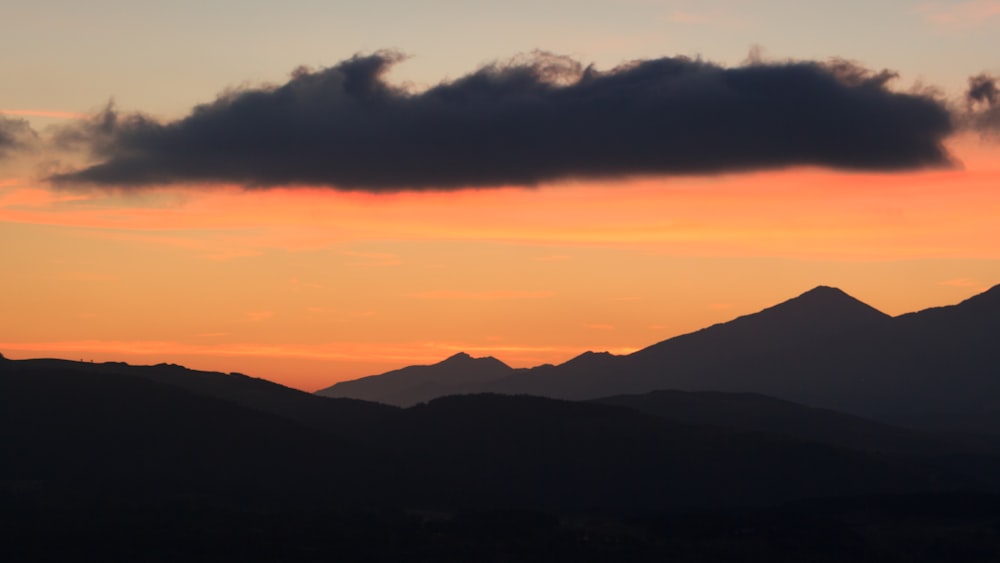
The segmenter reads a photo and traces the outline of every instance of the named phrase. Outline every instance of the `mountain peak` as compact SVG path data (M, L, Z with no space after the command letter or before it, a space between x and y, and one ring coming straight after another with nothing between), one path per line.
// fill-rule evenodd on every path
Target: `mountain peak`
M487 364L504 364L499 360L491 356L478 357L474 357L465 352L459 352L434 365L443 366L454 366L458 367L481 366Z
M755 318L766 323L777 322L794 325L812 326L841 327L876 322L891 318L890 316L862 302L836 287L820 285L798 296L763 310L758 313L736 320Z
M330 397L348 397L402 406L408 406L444 395L464 393L474 391L480 385L509 375L512 369L501 361L491 356L476 358L464 352L459 352L435 364L409 366L381 374L338 383L328 388L319 390L317 394Z
M845 296L850 297L846 292L836 287L824 285L819 285L800 295L799 297L810 296L828 296L832 297L837 296Z
M859 320L881 318L889 318L886 314L857 299L840 289L832 286L820 285L796 297L780 303L761 312L775 314L779 312L786 315L815 315L832 316L843 320L852 319Z
M511 369L506 364L492 356L474 357L464 352L459 352L432 366L466 370L471 369L481 370L489 367Z
M837 287L823 285L819 285L803 293L776 306L779 307L789 304L796 304L800 306L807 305L811 307L855 307L860 305L872 311L876 310Z
M455 354L445 359L440 363L461 362L474 360L475 358L463 351Z
M565 362L567 364L573 363L594 362L602 361L615 358L614 355L607 351L596 352L594 351L586 351Z

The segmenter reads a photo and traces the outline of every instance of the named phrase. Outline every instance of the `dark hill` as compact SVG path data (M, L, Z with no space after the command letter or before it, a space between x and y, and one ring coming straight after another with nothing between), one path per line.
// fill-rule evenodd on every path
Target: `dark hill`
M918 390L935 409L897 409L901 411L930 410L973 413L1000 412L1000 307L1000 285L984 293L968 299L957 305L935 308L894 318L893 332L884 333L883 342L892 358L900 362L900 368L894 371L906 377L899 383Z
M985 481L963 477L958 471L935 469L897 457L857 452L763 433L746 434L708 426L685 424L620 407L522 396L486 395L451 396L403 410L395 409L365 425L348 441L285 418L135 376L67 368L56 362L3 362L0 378L0 491L9 483L41 483L42 488L98 494L208 498L298 499L293 502L325 502L427 507L442 509L514 507L551 510L644 509L751 505L838 494L927 491L986 486Z
M390 406L353 399L337 399L321 397L277 384L270 381L237 373L225 373L194 370L175 364L160 364L149 366L133 366L121 362L93 363L53 359L9 361L9 365L25 371L53 371L62 373L93 374L112 374L141 379L184 390L200 396L215 398L255 410L274 414L314 428L340 435L352 435L365 425L395 409Z
M112 491L116 494L145 496L165 494L217 497L248 495L258 498L280 498L289 494L319 494L329 499L378 498L371 482L382 458L360 446L278 416L137 377L99 371L84 372L49 361L38 363L7 361L0 370L0 482L32 482L65 491Z
M315 392L323 397L348 397L394 405L407 406L445 395L466 393L478 391L486 384L511 374L514 370L502 362L492 357L474 358L465 353L458 353L436 364L423 366L412 366L389 372L340 383Z
M847 555L861 530L880 554L895 552L887 536L907 544L931 532L934 542L926 550L990 548L995 514L962 500L953 516L926 495L912 497L926 515L917 526L905 516L879 517L873 530L869 502L839 518L833 532L824 508L795 508L779 527L767 513L743 508L811 498L874 493L906 494L974 489L989 492L999 473L991 460L955 457L944 464L935 459L855 451L759 432L738 432L647 415L629 408L523 396L485 395L452 396L406 409L392 409L355 428L354 440L343 439L294 420L135 375L83 369L76 363L0 361L0 518L5 524L2 551L9 560L246 561L391 561L546 560L597 561L702 560L707 544L719 560L734 560L747 551L770 556L776 544L789 554L786 561L817 560L833 546ZM970 495L976 503L995 502L988 495ZM699 513L676 516L688 508Z
M376 423L368 435L374 443L410 458L420 470L411 474L424 476L406 488L424 493L426 502L459 507L523 507L574 510L765 504L792 499L855 493L949 489L964 482L936 470L881 455L863 453L771 435L740 433L713 427L679 423L621 407L562 401L537 397L486 394L443 397L399 412Z
M799 438L803 440L859 450L904 453L939 453L958 450L959 444L951 444L940 438L932 437L867 419L830 410L810 407L791 402L751 393L655 391L638 395L622 395L594 400L595 403L628 407L643 413L685 423L717 426L744 432L762 432Z

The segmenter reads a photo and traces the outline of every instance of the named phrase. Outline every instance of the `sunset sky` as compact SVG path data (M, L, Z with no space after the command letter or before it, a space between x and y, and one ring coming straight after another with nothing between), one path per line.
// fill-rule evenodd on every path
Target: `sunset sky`
M667 1L344 2L285 0L138 2L37 0L4 6L0 50L0 353L10 358L48 357L138 363L176 362L192 368L242 372L306 390L411 364L436 362L459 351L496 357L515 367L562 362L588 349L626 353L661 340L762 309L821 284L834 285L890 315L954 303L1000 282L1000 0L943 2Z

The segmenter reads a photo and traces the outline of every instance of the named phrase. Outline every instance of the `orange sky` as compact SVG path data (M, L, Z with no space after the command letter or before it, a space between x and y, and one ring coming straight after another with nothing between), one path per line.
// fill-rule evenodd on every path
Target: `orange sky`
M0 114L12 122L28 121L36 133L0 149L0 353L13 358L48 356L141 363L175 362L196 368L243 372L312 391L344 379L441 359L458 351L495 356L517 367L565 360L588 349L625 352L780 302L820 284L835 285L891 315L958 302L1000 281L1000 144L970 137L950 139L951 152L965 164L961 169L879 174L802 169L709 177L624 179L493 190L379 195L294 188L247 192L236 186L191 186L141 191L68 191L36 179L82 166L83 153L51 141L56 128L113 106L164 122L180 119L221 93L286 83L293 68L328 68L355 55L396 47L412 57L392 68L387 81L414 93L462 77L488 63L542 50L608 70L632 61L679 55L731 67L748 60L855 61L866 69L898 71L893 92L934 92L960 113L971 76L1000 76L1000 12L997 0L804 2L712 0L625 3L619 0L426 4L391 0L351 4L297 0L244 0L236 18L228 3L53 2L6 5L0 49L10 55L0 69Z
M951 147L964 164L963 169L895 174L851 174L809 169L698 178L653 178L495 190L377 195L294 189L264 191L195 187L126 194L110 192L61 192L19 177L0 179L0 256L4 265L0 353L13 358L48 356L143 363L174 362L197 368L247 373L308 390L414 363L432 363L463 349L474 355L493 355L515 366L564 361L587 349L623 352L766 307L820 284L835 285L890 314L957 302L1000 281L1000 164L995 147L966 137Z

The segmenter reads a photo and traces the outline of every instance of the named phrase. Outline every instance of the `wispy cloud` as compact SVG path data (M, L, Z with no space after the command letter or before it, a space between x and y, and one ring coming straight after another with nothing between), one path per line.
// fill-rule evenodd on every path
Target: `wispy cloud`
M111 282L121 280L120 276L97 272L73 271L75 272L67 272L61 275L60 279L64 281L81 282Z
M983 287L983 285L980 281L970 278L957 278L938 282L938 285L956 287Z
M925 20L937 28L946 31L959 31L991 24L1000 23L1000 0L970 0L962 2L935 2L922 4L916 8Z
M464 300L486 301L501 300L544 299L554 296L556 293L549 291L517 291L503 290L481 291L463 291L442 290L438 291L428 291L415 293L411 296L421 299Z
M271 311L253 311L245 313L244 317L247 321L252 322L260 322L272 318L275 314Z
M25 150L33 146L38 141L38 135L25 120L21 119L8 118L0 111L0 159L8 157L12 151Z
M84 119L94 117L90 114L76 112L56 110L36 109L0 109L0 114L28 117L40 117L66 119Z
M572 259L572 257L568 255L548 255L537 257L533 260L541 262L561 262L568 261Z
M737 17L726 11L718 9L711 10L698 11L682 10L673 10L666 17L667 21L674 24L685 25L710 26L729 28L743 28L751 25L751 21Z
M6 209L13 210L33 210L50 208L71 202L85 201L89 199L88 195L79 193L55 191L36 187L25 186L22 178L12 178L0 182L0 210Z
M379 252L369 252L343 251L339 254L346 256L365 259L364 264L370 266L396 266L404 263L395 253Z
M670 182L653 179L619 182L607 187L595 184L586 189L519 190L381 195L336 193L322 190L208 191L162 190L186 194L184 200L173 205L127 206L129 196L14 186L0 191L0 221L11 224L49 225L75 229L80 237L156 246L201 259L273 254L277 252L327 252L325 259L356 268L387 257L383 253L398 254L412 268L416 259L394 246L371 241L486 241L537 247L524 261L542 270L581 267L587 262L578 249L596 247L629 247L658 256L729 256L738 255L852 259L951 257L997 259L1000 248L995 242L998 168L994 149L970 135L951 147L964 161L963 169L902 174L835 174L815 169ZM372 258L343 256L342 250L376 254ZM407 291L471 288L427 285ZM55 200L67 197L85 198L79 202ZM86 199L104 194L109 201Z
M377 357L378 345L382 346L386 356L391 359L411 359L421 356L412 354L417 347L402 348L398 345L383 343L327 343L312 345L267 344L246 342L242 343L195 344L168 340L66 340L60 341L2 342L0 346L4 351L15 351L23 353L47 353L55 351L63 353L77 353L102 355L109 354L115 357L155 356L169 358L194 355L232 357L237 356L310 359L323 360L359 360ZM224 333L203 333L198 337L224 337ZM438 357L427 354L428 359Z
M705 13L699 13L680 10L675 10L667 17L668 21L675 23L688 24L699 24L704 23L710 19L709 15Z
M978 132L985 137L996 139L1000 139L1000 77L983 73L969 78L969 84L966 94L966 107L964 113L960 114L960 121L962 126Z
M312 344L286 344L247 342L192 343L166 340L63 340L59 341L16 341L0 342L0 348L8 358L23 358L43 356L94 359L101 361L123 361L150 363L192 361L202 367L206 362L220 367L201 368L230 371L241 357L244 365L257 366L247 372L259 376L263 359L353 363L382 367L361 368L369 371L355 373L355 378L408 365L436 363L457 352L464 351L477 356L493 355L513 366L527 367L547 362L558 363L576 356L587 350L580 346L547 346L517 343L484 344L480 342L440 341L388 342L335 341ZM636 348L618 347L607 350L618 355L634 352ZM327 375L313 387L326 386L334 382ZM220 333L206 333L196 336L200 338L214 338L224 336ZM349 378L345 373L340 378Z

